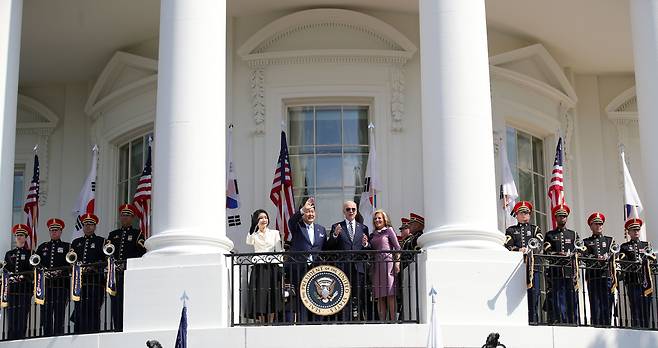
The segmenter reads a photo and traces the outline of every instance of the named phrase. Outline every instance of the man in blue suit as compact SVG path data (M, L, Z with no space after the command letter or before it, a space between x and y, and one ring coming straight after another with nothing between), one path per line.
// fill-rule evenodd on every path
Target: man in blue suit
M343 205L344 220L336 223L332 227L325 248L329 250L357 251L370 249L369 236L368 227L356 221L357 211L357 206L355 202L351 201L346 201ZM349 278L352 289L350 301L338 315L343 321L358 320L365 320L367 295L366 290L366 281L367 275L365 262L357 262L358 259L365 260L366 255L344 254L339 256L339 261L336 265L343 270Z
M299 286L301 278L303 277L307 270L315 266L317 261L317 254L314 253L322 250L324 246L327 236L326 229L322 226L315 223L315 199L311 196L298 212L297 212L289 219L288 224L291 235L290 247L289 251L294 252L307 252L307 254L299 255L291 255L292 262L286 266L286 271L291 272L290 280L299 293ZM308 321L309 313L300 301L300 296L297 296L298 305L299 321L303 322Z

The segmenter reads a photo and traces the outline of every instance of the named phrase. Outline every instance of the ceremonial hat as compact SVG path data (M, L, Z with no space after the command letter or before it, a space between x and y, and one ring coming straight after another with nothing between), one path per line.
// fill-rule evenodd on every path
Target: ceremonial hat
M596 213L592 213L587 220L588 225L590 225L594 223L602 224L605 223L605 217L602 213L598 212L594 212Z
M570 213L570 208L565 204L561 204L556 206L552 208L552 214L555 216L568 216Z
M628 230L632 230L639 229L641 228L643 224L643 220L642 220L638 218L632 218L628 220L627 220L625 224L625 229Z
M20 235L24 235L22 236L27 237L32 232L31 228L28 225L24 224L15 224L12 229L12 233L17 236Z
M401 217L401 223L400 230L407 228L408 228L408 223L409 225L410 221L408 218L403 217L402 219Z
M119 209L120 215L125 216L135 216L136 214L137 209L136 208L133 204L124 204L119 207Z
M424 226L424 219L423 217L419 215L414 213L410 213L410 216L409 223L416 222Z
M49 230L58 229L62 230L65 226L65 225L64 221L58 218L50 218L46 223L47 226Z
M514 216L518 215L520 213L531 213L533 209L533 204L528 201L520 201L514 206L512 211Z
M99 221L99 218L95 215L90 213L86 213L80 216L80 220L82 223L83 224L87 224L89 223L97 225Z

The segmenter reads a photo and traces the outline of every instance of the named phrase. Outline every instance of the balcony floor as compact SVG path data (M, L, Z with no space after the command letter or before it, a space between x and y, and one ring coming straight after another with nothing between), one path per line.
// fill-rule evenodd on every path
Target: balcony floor
M268 347L305 348L310 347L345 347L354 348L377 347L426 347L427 324L399 324L395 325L375 324L373 325L332 325L273 327L239 327L220 329L196 329L188 331L188 346L193 347L214 347L218 346L235 348ZM523 347L543 348L572 347L658 347L658 332L622 329L609 329L585 327L513 326L486 327L482 326L448 326L443 327L445 347L482 347L489 332L500 332L501 342L510 348ZM150 339L158 339L164 347L173 347L176 336L176 330L161 331L113 333L33 339L24 341L5 342L2 346L8 348L31 348L35 347L66 348L146 347L145 342Z

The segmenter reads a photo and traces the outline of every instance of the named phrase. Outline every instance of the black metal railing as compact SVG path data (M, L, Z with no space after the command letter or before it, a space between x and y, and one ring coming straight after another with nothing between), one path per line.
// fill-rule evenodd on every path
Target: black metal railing
M658 330L658 290L656 284L658 274L655 262L637 262L618 260L614 263L608 258L603 259L583 257L578 257L577 264L574 256L542 255L534 255L534 273L534 278L540 294L538 304L538 321L534 322L530 317L530 324L607 327ZM528 301L532 302L532 294L530 290Z
M373 251L338 251L230 254L231 266L230 272L232 309L231 322L233 326L318 324L395 323L419 323L419 300L417 251Z
M48 269L44 271L44 286L45 296L43 304L36 304L35 299L34 272L7 273L7 301L5 307L1 308L0 329L0 340L10 340L67 335L71 334L94 333L116 331L120 326L113 322L112 307L113 298L106 292L107 261L98 263L81 265L81 285L80 301L71 301L71 277L72 267L68 266ZM118 287L123 285L123 271L125 267L125 262L117 262L116 276Z

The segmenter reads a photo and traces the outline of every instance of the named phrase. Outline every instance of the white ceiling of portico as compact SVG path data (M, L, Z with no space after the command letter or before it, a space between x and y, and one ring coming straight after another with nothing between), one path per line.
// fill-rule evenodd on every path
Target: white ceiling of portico
M24 0L24 7L20 78L23 85L95 79L115 51L128 47L157 36L159 25L159 0ZM577 72L595 72L599 73L632 72L633 64L628 4L628 0L486 0L488 24L493 29L521 37L527 41L542 43L562 66L570 67ZM333 7L360 10L387 10L413 14L418 12L418 0L229 0L229 13L236 17L260 14L271 11L287 12L318 7Z

